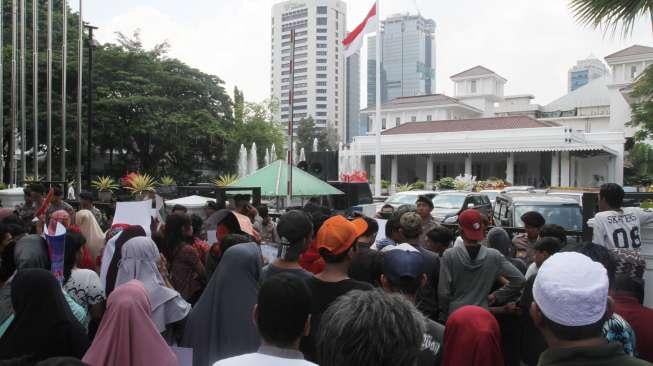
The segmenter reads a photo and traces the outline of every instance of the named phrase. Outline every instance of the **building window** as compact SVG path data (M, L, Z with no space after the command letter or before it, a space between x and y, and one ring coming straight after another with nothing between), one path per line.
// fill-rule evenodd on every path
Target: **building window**
M327 25L327 18L323 17L319 17L317 18L316 19L316 24L319 25Z
M325 41L327 40L327 36L316 36L316 40L321 41Z
M637 74L637 67L636 65L632 65L630 69L630 78L634 80Z
M327 78L327 74L316 74L316 78L321 79Z
M432 121L432 115L427 115L427 121Z
M316 33L327 33L327 29L323 28L317 28L316 31Z
M316 66L316 71L325 71L327 70L327 66Z
M327 105L325 104L318 104L317 103L316 108L322 109L326 109L327 107Z
M317 58L316 63L327 63L327 59L318 59Z
M318 6L316 9L316 13L319 14L327 14L327 6Z
M326 94L327 92L327 90L325 89L316 89L316 94Z
M316 116L327 116L327 112L323 112L320 111L316 112Z
M381 127L384 131L386 128L386 118L383 118L382 121L382 125Z
M327 101L327 97L322 96L318 96L317 98L316 96L316 101Z
M317 81L316 84L316 86L327 86L327 82L325 81Z
M472 80L471 83L471 93L476 93L477 91L477 82L476 80Z
M317 45L316 43L316 48L327 48L327 44L322 43L318 43Z
M316 56L327 56L327 51L316 51Z
M416 122L417 119L416 116L411 116L411 122Z

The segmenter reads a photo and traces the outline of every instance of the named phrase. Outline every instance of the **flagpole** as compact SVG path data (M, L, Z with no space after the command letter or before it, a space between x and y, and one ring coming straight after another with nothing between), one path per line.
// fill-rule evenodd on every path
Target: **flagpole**
M4 110L4 92L3 94L4 86L3 80L4 72L4 55L3 51L4 47L2 32L0 31L0 103L3 107L0 110L0 183L4 183L4 173L5 161L3 156L4 154L4 117L5 119ZM3 29L4 23L3 18L4 17L0 16L0 29ZM0 9L4 9L2 0L0 0Z
M32 3L32 24L33 52L33 79L32 83L33 99L33 120L34 138L33 142L34 176L38 181L39 174L38 151L38 0L33 0Z
M62 33L63 31L62 50L62 75L61 110L61 176L60 178L62 182L66 180L66 131L67 87L67 32L68 27L67 20L67 0L63 0L62 5L62 18L63 26Z
M25 53L26 49L25 45L26 35L25 37L26 27L26 14L25 0L20 0L20 20L21 18L20 27L20 111L21 133L21 182L24 184L27 174L27 164L26 153L27 141L26 108L26 84L25 61Z
M376 44L376 90L375 131L376 135L374 185L375 196L381 196L381 118L380 114L381 106L381 59L380 61L381 53L381 25L380 0L376 0L376 15L377 19Z
M17 4L18 0L12 0L12 44L11 77L11 112L10 137L8 157L9 161L9 185L16 185L16 167L17 165L15 157L16 151L16 147L17 109L17 39Z
M288 155L287 160L288 164L287 169L287 187L286 208L291 207L292 195L292 180L293 156L294 152L293 151L294 129L293 125L294 121L293 119L294 115L294 74L295 70L294 66L295 44L295 29L292 27L290 35L290 48L289 75L289 79L290 83L288 101L289 106L288 129Z
M77 193L81 192L82 148L82 111L83 65L83 23L82 0L79 0L78 39L78 68L77 113L77 123L76 138L77 142L76 155L76 183Z
M47 127L47 164L46 169L47 179L48 183L52 181L52 156L53 152L52 141L52 43L53 1L55 0L48 0L47 7L47 104Z

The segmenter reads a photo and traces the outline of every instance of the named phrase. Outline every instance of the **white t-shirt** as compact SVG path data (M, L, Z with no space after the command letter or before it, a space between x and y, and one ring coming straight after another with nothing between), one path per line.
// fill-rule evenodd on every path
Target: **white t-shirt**
M593 243L604 246L609 249L618 248L632 249L639 250L641 243L641 224L645 225L653 222L653 212L646 211L635 207L625 207L620 211L605 211L597 213L593 219L589 223L593 230Z
M213 366L237 366L241 365L274 366L317 366L316 364L302 359L295 359L278 357L270 355L258 353L250 353L221 360L214 363Z

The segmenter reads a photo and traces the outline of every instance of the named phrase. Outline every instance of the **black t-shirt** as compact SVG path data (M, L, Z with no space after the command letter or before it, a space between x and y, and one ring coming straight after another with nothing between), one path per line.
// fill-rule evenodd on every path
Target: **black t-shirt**
M304 269L286 268L282 268L275 266L272 262L264 267L261 272L260 281L261 283L265 281L269 278L277 274L284 273L290 274L300 278L302 280L306 280L312 278L312 274Z
M305 281L311 292L311 317L310 332L308 336L303 338L300 345L300 349L304 354L307 360L315 362L316 358L316 349L315 338L318 332L322 314L328 307L332 303L339 297L352 290L371 290L374 288L367 283L349 279L337 282L328 282L322 281L314 277L312 277Z
M427 366L439 365L441 361L441 356L444 333L444 326L427 318L425 324L426 328L423 336L423 340L417 364L419 366Z
M416 296L416 306L423 314L432 320L436 320L438 315L438 306L437 291L439 279L439 274L440 260L438 255L427 249L420 247L416 247L424 257L424 270L427 276L427 284L419 289Z

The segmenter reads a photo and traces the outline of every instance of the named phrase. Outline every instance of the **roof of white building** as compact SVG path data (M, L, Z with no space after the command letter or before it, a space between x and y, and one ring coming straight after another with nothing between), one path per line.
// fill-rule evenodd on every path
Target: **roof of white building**
M450 78L460 78L477 76L490 75L496 75L498 76L495 72L483 66L479 65L466 70L461 72L457 74L451 76Z
M385 103L381 107L382 111L387 110L419 107L444 106L458 105L466 109L469 109L480 113L483 112L454 98L441 94L428 94L430 95L425 95L402 97L397 98ZM360 111L362 112L375 112L375 106L368 106L369 107Z
M640 45L634 45L629 47L622 50L616 52L605 57L605 59L610 59L630 56L653 53L653 47L644 46Z
M472 131L495 130L520 129L529 128L558 127L559 125L553 122L539 121L526 116L511 116L507 117L478 118L472 119L450 120L419 122L411 122L383 131L381 135L396 135L411 134L434 133Z
M591 81L579 88L559 98L544 106L543 109L545 112L574 110L574 108L578 108L600 106L610 106L610 93L607 86L610 81L605 76Z

